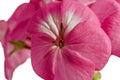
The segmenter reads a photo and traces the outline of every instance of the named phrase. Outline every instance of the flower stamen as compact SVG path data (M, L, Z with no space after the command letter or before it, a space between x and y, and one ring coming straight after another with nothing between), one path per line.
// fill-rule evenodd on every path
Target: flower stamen
M60 48L64 47L64 42L65 41L61 40L59 41L59 45L58 45Z

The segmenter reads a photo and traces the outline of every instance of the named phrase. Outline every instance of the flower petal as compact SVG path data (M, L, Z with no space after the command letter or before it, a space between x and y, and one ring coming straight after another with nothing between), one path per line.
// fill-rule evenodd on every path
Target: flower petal
M16 68L21 64L24 63L29 56L30 54L30 50L28 49L23 49L20 51L15 52L12 56L9 56L9 54L11 51L11 49L12 51L14 47L12 47L14 46L6 42L5 42L3 43L2 43L4 48L5 60L5 67L4 65L5 72L5 76L7 80L12 80L13 73Z
M27 39L28 35L27 34L27 26L26 26L28 21L31 17L35 11L33 5L32 5L28 3L23 3L25 4L20 5L16 10L15 12L7 22L7 26L8 28L5 36L2 42L4 50L5 60L5 75L7 80L11 80L12 78L13 73L16 68L21 64L25 62L26 60L30 55L30 49L29 47L28 49L28 43L25 42L29 42ZM22 41L23 43L20 43L20 45L12 44L11 41L15 42L13 41L15 41L19 43L19 41ZM27 46L25 46L25 49L24 47L24 42Z
M85 15L87 16L83 18L84 20L84 21L80 23L66 36L65 41L66 44L65 45L71 49L80 52L78 53L86 58L91 60L96 66L96 70L98 70L102 69L104 65L105 65L109 58L111 51L111 46L109 38L107 36L103 30L101 29L100 24L96 16L87 8L84 10L83 16Z
M7 22L6 22L2 20L0 22L0 41L2 41L6 33L7 29Z
M55 71L56 69L55 76L54 80L92 80L94 72L94 66L91 62L80 55L76 55L80 53L77 52L69 49L63 49L63 51L58 51L60 52L56 54L58 54L57 57L56 62L56 66Z
M103 24L102 27L110 38L112 46L112 54L120 57L120 34L119 36L120 32L120 9L119 11L111 15L107 18L106 18L102 24Z
M65 36L75 28L78 24L83 22L84 21L89 17L91 17L87 15L92 13L93 14L91 10L89 9L88 8L88 7L82 4L77 2L78 1L70 0L71 1L67 0L63 0L62 7L62 13L61 11L62 15L62 22L65 28ZM95 23L97 24L99 22ZM97 20L98 22L98 19L96 19Z
M117 11L116 10L117 6L114 5L116 5L115 0L95 0L97 1L93 4L92 4L90 8L91 8L100 20L102 22L103 22L105 18L106 18L113 13Z
M34 8L34 6L33 5L28 3L23 3L25 4L20 5L16 10L9 20L8 19L8 23L9 31L10 31L9 36L14 40L18 40L27 38L26 37L27 33L26 29L27 30L26 28L28 27L26 26L29 20L33 15L35 11Z
M114 0L98 0L94 5L93 4L91 8L93 9L93 12L94 10L96 14L99 18L100 17L102 12L102 15L105 15L101 17L103 17L104 18L101 23L102 25L102 27L109 37L111 41L112 47L112 54L113 54L120 57L120 48L119 50L120 46L119 48L120 44L120 38L119 33L120 35L120 28L119 30L120 26L120 17L119 19L120 15L120 4L119 4ZM100 8L99 10L96 8L100 6L98 5L102 5L103 7L104 8ZM104 13L102 10L106 9ZM103 4L106 3L108 4ZM109 10L109 15L108 13ZM110 7L111 5L111 9ZM107 8L108 7L110 8Z
M54 64L55 60L54 61L55 53L54 55L55 48L51 42L52 41L50 37L48 35L44 34L36 34L38 35L34 35L32 38L32 48L31 52L32 50L31 54L31 58L32 64L34 70L38 75L46 80L52 80L54 76L53 72L53 68L52 70Z
M54 39L56 39L56 35L57 37L59 33L58 30L58 29L60 25L59 25L61 22L60 16L61 18L60 13L60 3L52 3L48 5L41 9L36 12L35 16L33 16L29 24L28 25L29 29L27 30L32 34L39 32L41 32L45 33L50 36Z

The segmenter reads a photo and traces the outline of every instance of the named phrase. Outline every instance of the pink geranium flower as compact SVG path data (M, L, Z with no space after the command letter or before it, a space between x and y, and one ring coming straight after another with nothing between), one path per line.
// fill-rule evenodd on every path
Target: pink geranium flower
M120 57L120 4L118 3L114 0L97 0L96 3L94 3L91 7L91 8L96 14L99 18L101 22L102 26L102 27L109 37L111 41L112 47L112 54L113 54Z
M68 0L64 0L62 1L57 1L49 4L45 6L36 12L36 13L32 18L28 25L28 31L32 34L31 57L32 65L34 70L38 75L46 80L91 80L93 77L94 70L98 70L102 69L108 60L109 57L111 52L111 45L109 39L103 30L101 29L100 24L97 18L93 12L86 6L75 1Z
M2 42L4 50L5 58L5 75L7 80L12 80L12 76L15 69L17 67L21 64L25 62L26 60L30 55L30 37L27 32L26 29L27 31L27 24L29 20L34 13L35 12L34 7L32 4L28 3L23 3L25 4L20 5L16 10L10 19L6 22L7 26L7 33L6 31L5 36ZM0 26L3 27L5 26Z

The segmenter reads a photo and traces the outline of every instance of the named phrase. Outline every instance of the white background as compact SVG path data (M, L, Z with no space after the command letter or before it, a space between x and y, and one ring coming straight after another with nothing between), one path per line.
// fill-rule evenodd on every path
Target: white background
M105 67L101 72L102 74L102 79L100 80L120 80L120 58L113 56L111 56L109 61L107 65ZM28 59L25 63L17 68L14 73L13 80L42 80L41 78L36 75L32 69L30 59ZM17 6L24 2L28 2L28 0L0 0L0 20L5 19L3 20L7 20L11 15L14 11ZM4 65L3 67L4 63L4 57L3 50L0 44L0 80L6 80L4 77Z

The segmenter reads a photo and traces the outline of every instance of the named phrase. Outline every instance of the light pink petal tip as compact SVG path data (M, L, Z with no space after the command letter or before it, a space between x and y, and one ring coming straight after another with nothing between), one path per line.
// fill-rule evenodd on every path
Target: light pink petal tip
M2 41L6 33L7 29L7 22L2 20L0 22L0 41Z

